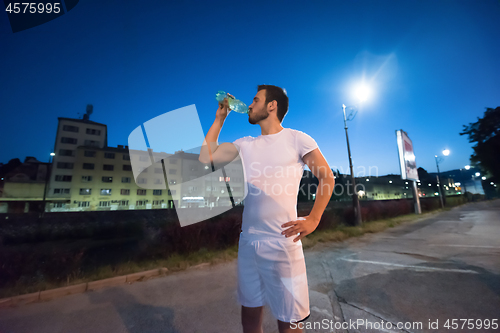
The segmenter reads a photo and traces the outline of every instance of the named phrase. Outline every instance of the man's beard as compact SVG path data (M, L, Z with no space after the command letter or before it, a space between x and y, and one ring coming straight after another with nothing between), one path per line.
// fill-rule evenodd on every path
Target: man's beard
M253 114L253 111L251 115L250 113L248 120L250 124L256 124L262 120L268 118L269 114L268 112L263 113L259 114ZM254 118L251 117L254 116Z

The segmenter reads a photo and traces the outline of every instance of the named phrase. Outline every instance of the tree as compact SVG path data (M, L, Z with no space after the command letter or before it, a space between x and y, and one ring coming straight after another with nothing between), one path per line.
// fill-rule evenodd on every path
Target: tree
M3 164L2 162L2 165L0 169L0 176L4 176L8 173L12 171L22 164L22 163L19 158L13 158L15 159L11 159L7 164Z
M464 125L464 128L460 135L468 135L469 143L477 143L473 147L474 153L470 156L471 163L478 167L484 172L492 176L492 180L496 181L500 180L500 111L500 107L495 108L497 109L487 108L482 119L478 117L477 122L471 123L468 126Z
M433 179L424 168L420 167L418 167L417 172L418 172L418 176L420 181L432 180Z

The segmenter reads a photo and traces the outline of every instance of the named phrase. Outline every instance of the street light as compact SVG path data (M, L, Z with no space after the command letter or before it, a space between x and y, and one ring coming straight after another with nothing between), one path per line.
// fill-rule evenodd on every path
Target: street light
M43 218L45 212L46 196L48 181L51 168L52 158L56 154L53 152L51 152L50 155L46 173L44 190L43 197L42 207L42 211L39 217Z
M344 124L348 154L350 170L351 174L353 194L352 193L353 204L355 219L355 225L359 227L362 223L361 210L358 195L356 192L356 187L355 178L354 174L350 147L348 133L347 121L353 120L357 112L356 107L357 106L349 107L350 111L349 115L346 117L346 105L342 104L344 119ZM356 88L355 94L360 103L366 100L369 96L371 92L369 88L365 85L361 85Z
M436 155L435 156L438 175L437 173L437 182L440 199L441 207L444 208L444 205L443 196L440 184L440 176L439 163L443 161L443 158ZM446 149L442 151L442 153L444 156L448 156L450 153L451 152L447 149Z
M465 181L463 176L462 169L462 168L460 168L461 179L463 182L464 192L464 194L465 196L467 191L466 186L466 180L467 182L466 178ZM469 164L468 166L467 164L464 168L467 170L471 169L470 168Z

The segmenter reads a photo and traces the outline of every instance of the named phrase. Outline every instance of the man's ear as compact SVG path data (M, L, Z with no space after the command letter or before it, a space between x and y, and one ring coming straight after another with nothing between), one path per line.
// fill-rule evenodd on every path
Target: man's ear
M275 100L272 101L268 103L270 104L268 104L270 109L270 111L277 111L277 101Z

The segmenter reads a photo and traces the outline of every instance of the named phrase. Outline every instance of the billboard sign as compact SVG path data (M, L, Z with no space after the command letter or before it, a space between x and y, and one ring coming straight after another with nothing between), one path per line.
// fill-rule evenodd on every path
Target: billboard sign
M412 143L407 134L407 133L401 130L396 131L397 137L397 142L400 162L401 174L401 178L410 180L419 181L418 175L416 161Z

